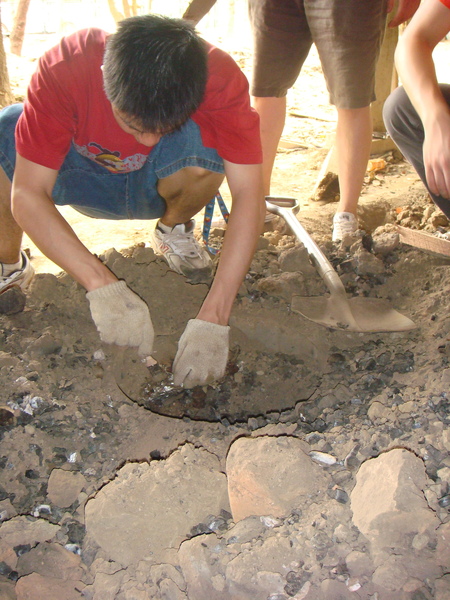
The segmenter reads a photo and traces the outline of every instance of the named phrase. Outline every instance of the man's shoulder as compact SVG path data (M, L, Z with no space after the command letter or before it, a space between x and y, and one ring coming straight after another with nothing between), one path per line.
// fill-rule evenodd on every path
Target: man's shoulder
M208 68L210 73L219 73L224 71L227 72L231 72L240 71L239 67L230 54L208 42L206 44L207 49L208 63Z
M45 53L43 57L44 63L53 64L60 62L69 62L78 59L90 61L95 54L103 55L106 40L109 34L104 30L97 28L89 28L80 30L62 38L59 43Z

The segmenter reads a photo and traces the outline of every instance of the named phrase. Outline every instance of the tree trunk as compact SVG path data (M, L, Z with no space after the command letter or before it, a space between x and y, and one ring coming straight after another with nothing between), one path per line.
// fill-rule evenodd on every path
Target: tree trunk
M0 109L10 104L14 101L14 97L11 90L7 67L6 56L3 41L3 36L1 33L1 14L0 17Z
M10 37L10 45L11 53L15 54L19 56L21 55L22 48L25 32L27 14L30 2L30 0L18 0L17 9L15 14Z
M108 0L108 5L112 16L115 22L116 23L117 23L122 20L123 20L124 16L117 8L114 0Z
M130 18L128 17L132 16L130 5L129 6L128 0L122 0L122 4L124 12L125 18Z
M108 0L108 5L115 22L117 23L125 18L129 18L138 14L138 4L137 0L121 0L122 7L123 9L123 13L118 10L115 0Z
M229 3L229 12L228 31L228 35L230 38L233 34L235 27L235 0L230 0Z

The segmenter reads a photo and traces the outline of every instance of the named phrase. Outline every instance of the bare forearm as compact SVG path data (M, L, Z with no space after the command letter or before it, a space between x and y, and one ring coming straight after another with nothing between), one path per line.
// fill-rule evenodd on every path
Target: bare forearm
M43 253L47 257L69 274L89 291L117 280L115 276L82 244L72 229L62 216L49 198L37 198L30 195L23 196L17 190L13 197L13 212L15 220Z
M247 203L241 202L236 202L232 209L217 270L214 281L197 317L201 319L224 325L228 323L229 318L234 300L251 263L256 247L258 239L262 231L264 220L265 208L262 191L259 198Z
M434 63L432 57L432 49L423 41L414 39L399 43L395 57L397 69L402 83L405 88L412 103L426 128L428 120L434 120L441 111L448 112L448 107L439 88Z
M186 10L183 15L184 19L191 21L196 24L205 16L216 2L216 0L192 0L189 4Z
M437 45L450 30L450 10L438 0L425 0L419 8L399 40L395 55L395 62L401 81L404 86L413 105L417 111L426 129L433 126L433 122L440 117L446 120L448 112L448 108L439 88L432 54Z

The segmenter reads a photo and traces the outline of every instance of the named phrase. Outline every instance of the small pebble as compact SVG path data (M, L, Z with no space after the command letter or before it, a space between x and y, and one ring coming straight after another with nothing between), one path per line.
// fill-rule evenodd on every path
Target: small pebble
M311 451L310 453L309 451L309 456L315 461L325 465L330 466L335 465L337 462L337 458L327 453L322 452L318 451Z

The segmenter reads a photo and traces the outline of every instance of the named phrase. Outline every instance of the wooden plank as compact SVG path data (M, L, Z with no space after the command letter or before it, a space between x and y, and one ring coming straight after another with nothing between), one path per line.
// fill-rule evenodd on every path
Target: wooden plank
M420 249L450 257L450 241L443 238L436 237L430 233L420 230L415 230L407 228L401 226L397 226L397 232L399 233L401 242L415 247Z
M383 105L393 89L393 78L395 72L394 61L394 56L398 38L398 27L393 28L386 28L386 30L377 65L375 79L375 87L376 101L372 103L372 112L373 130L376 132L386 132L382 115Z

